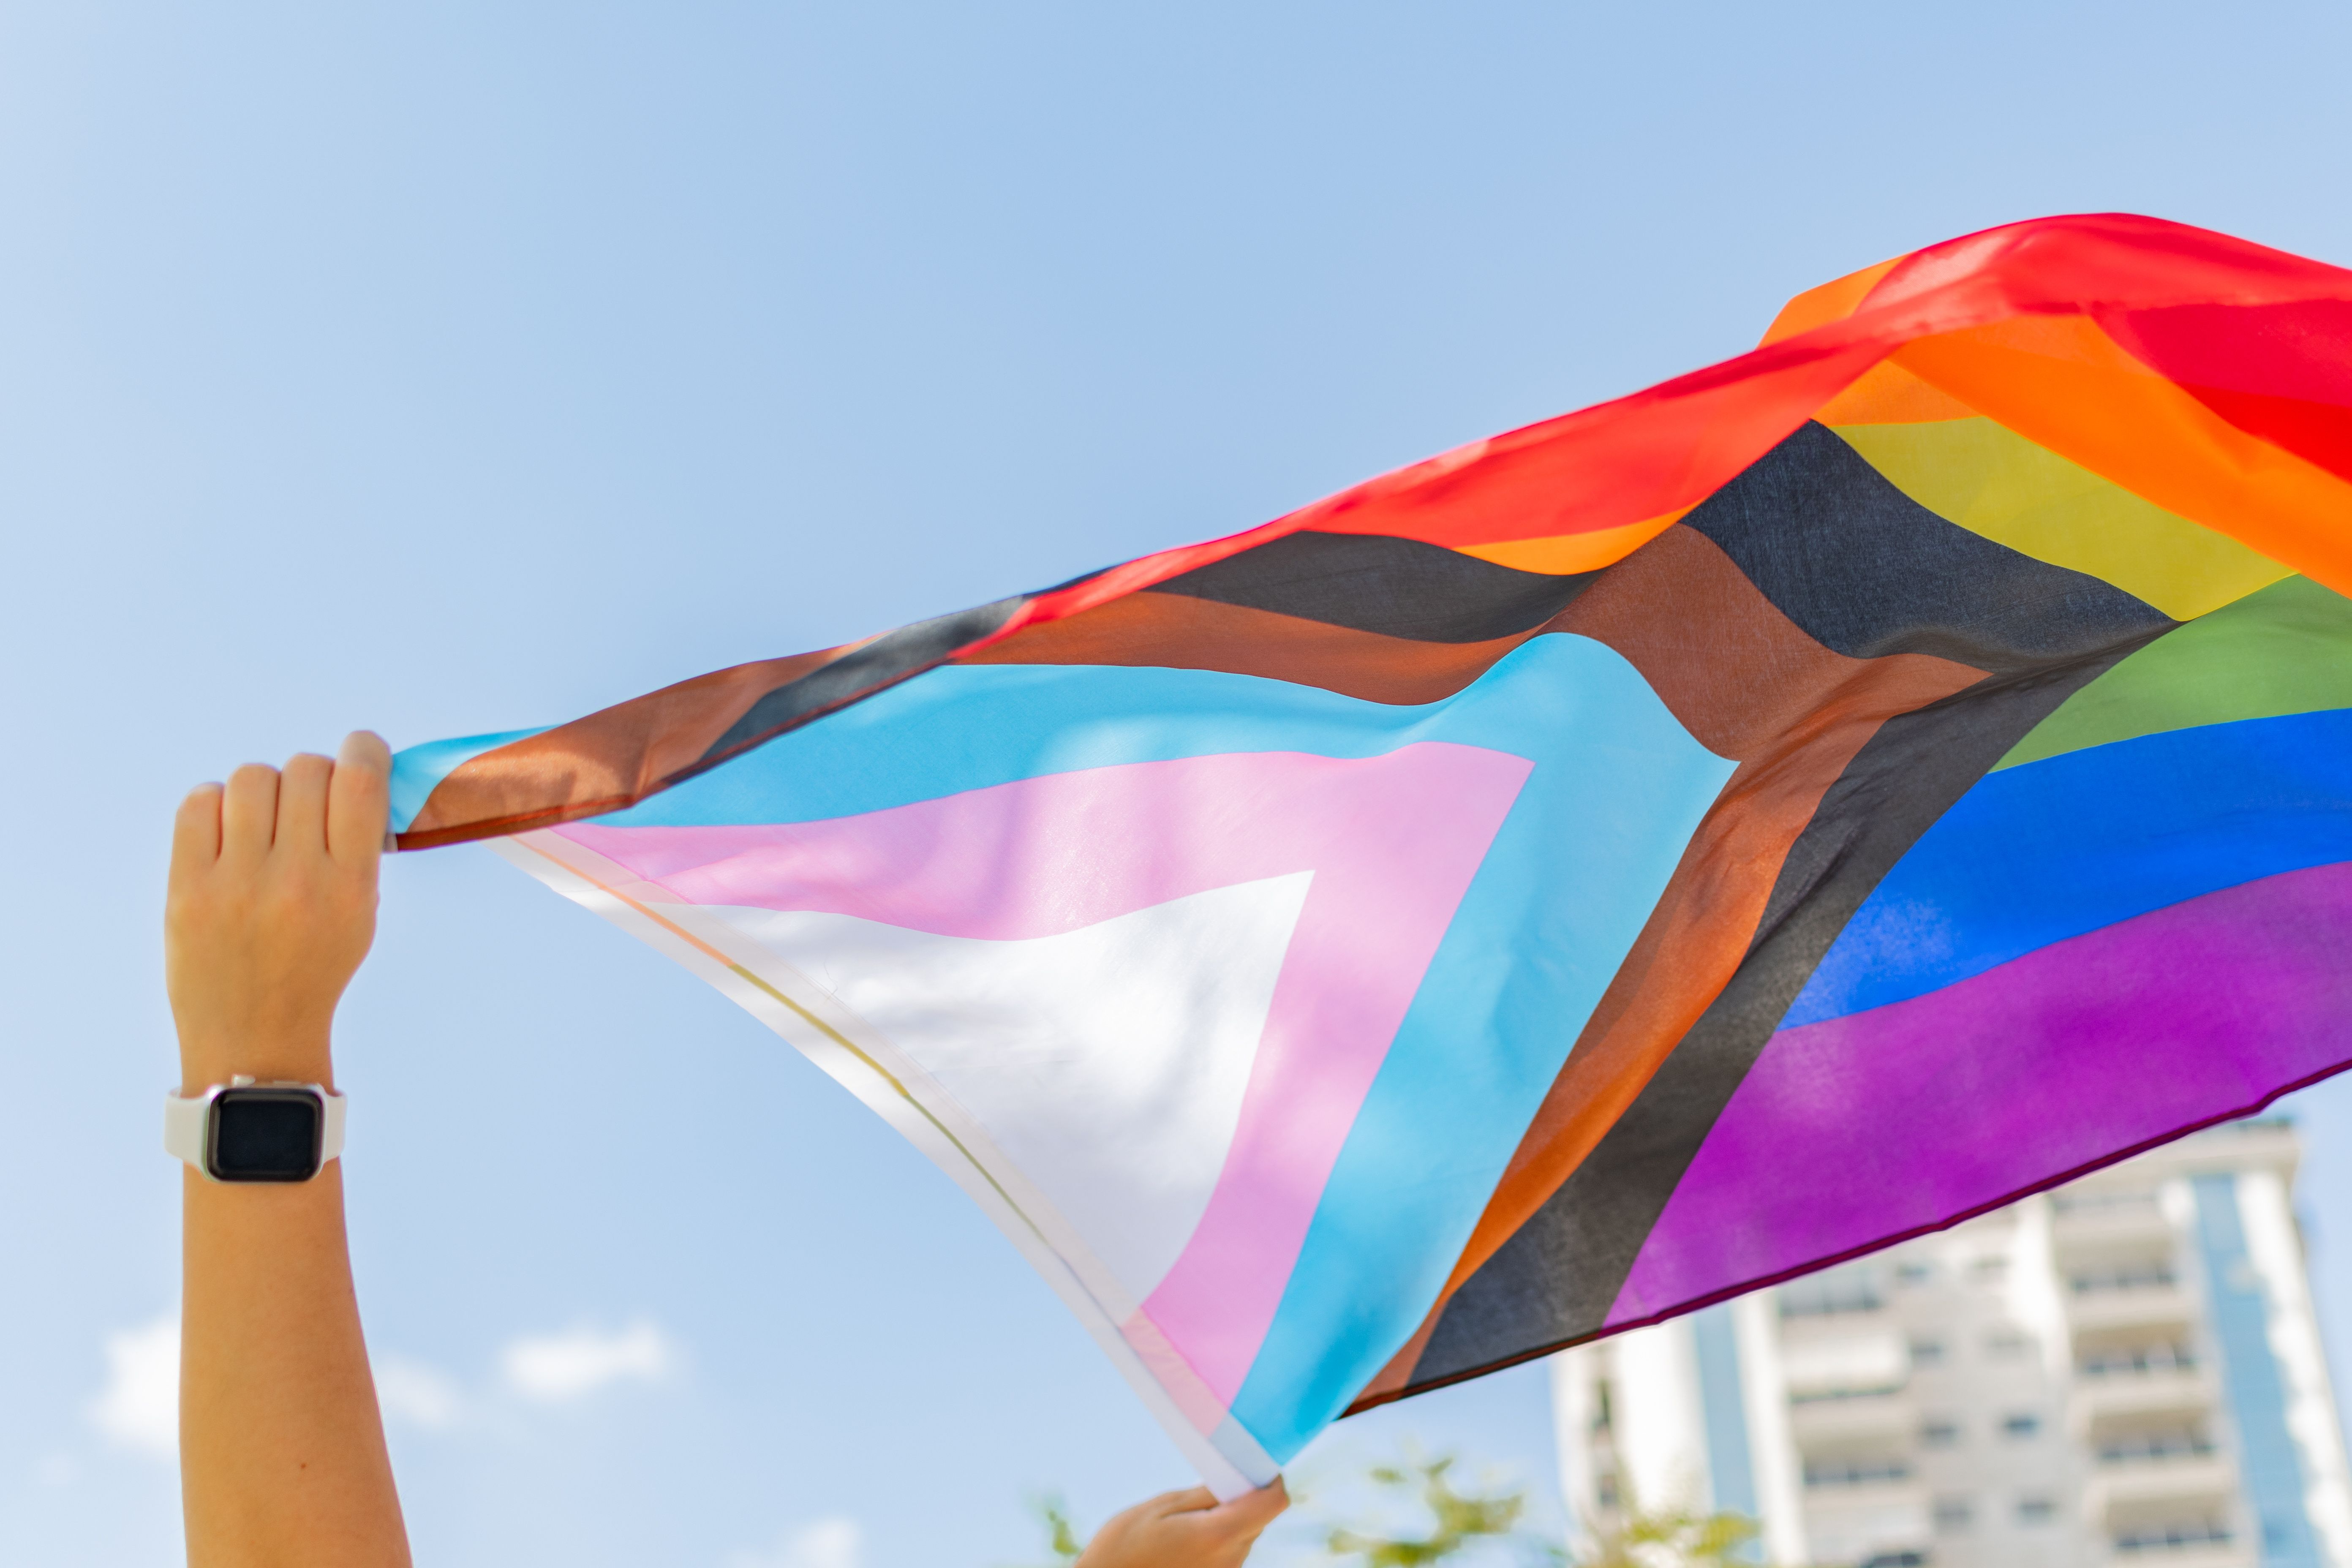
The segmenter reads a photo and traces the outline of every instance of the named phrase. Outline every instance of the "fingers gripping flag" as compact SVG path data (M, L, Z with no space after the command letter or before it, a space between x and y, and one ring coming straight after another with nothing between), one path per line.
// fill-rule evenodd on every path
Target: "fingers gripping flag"
M709 674L558 727L408 750L394 778L402 848L479 838L719 986L837 1078L957 1179L1047 1278L1221 1493L1260 1483L1338 1415L1661 1317L1944 1225L2271 1099L2352 1058L2352 273L2194 228L2109 215L2025 223L1927 248L1800 296L1754 352L1633 395L1403 468L1257 529L835 649Z

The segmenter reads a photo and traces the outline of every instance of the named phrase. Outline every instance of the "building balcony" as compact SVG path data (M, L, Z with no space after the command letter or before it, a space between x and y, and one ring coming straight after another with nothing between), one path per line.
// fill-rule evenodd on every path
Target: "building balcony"
M1814 1449L1831 1446L1874 1446L1878 1440L1899 1444L1909 1437L1919 1419L1916 1404L1907 1392L1899 1388L1792 1394L1789 1406L1790 1431L1800 1448Z
M2126 1243L2154 1245L2168 1242L2175 1233L2153 1193L2098 1202L2060 1200L2053 1214L2053 1238L2062 1252L2079 1247L2106 1247Z
M2093 1422L2112 1423L2125 1418L2165 1415L2196 1415L2211 1408L2220 1398L2219 1380L2206 1367L2189 1365L2077 1375L2069 1396L2070 1412L2078 1429L2086 1430Z
M2162 1505L2210 1501L2221 1510L2236 1493L2238 1472L2231 1458L2210 1450L2206 1452L2100 1462L2084 1489L2085 1510L2116 1531L2118 1517L2144 1517Z
M1858 1340L1897 1339L1901 1331L1901 1321L1891 1306L1881 1304L1846 1306L1833 1312L1810 1310L1782 1313L1779 1322L1780 1339L1785 1352L1801 1355L1807 1347L1830 1345L1843 1346Z
M1833 1486L1808 1485L1802 1497L1805 1534L1816 1555L1825 1561L1855 1562L1880 1550L1929 1541L1932 1532L1927 1494L1918 1480L1908 1479Z
M2078 1332L2167 1325L2186 1325L2195 1320L2198 1304L2177 1281L2146 1283L2116 1288L2074 1290L2066 1297L2065 1310L2071 1326Z

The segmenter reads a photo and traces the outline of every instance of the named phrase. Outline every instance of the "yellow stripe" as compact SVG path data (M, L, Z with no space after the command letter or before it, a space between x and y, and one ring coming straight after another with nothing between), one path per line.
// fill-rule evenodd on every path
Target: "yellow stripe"
M1693 509L1687 507L1640 522L1586 532L1455 547L1459 552L1517 570L1559 575L1593 572L1612 564L1658 535Z
M2179 621L2193 618L2292 574L2289 568L2224 535L2164 510L2027 439L1987 416L1934 422L1833 426L1835 432L1909 498L1953 523L2043 562L2097 576Z

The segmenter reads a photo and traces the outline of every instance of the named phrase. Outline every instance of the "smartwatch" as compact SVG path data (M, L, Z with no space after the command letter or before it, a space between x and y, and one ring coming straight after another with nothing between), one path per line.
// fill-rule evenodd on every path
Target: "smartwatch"
M228 1183L298 1183L309 1181L342 1151L345 1100L317 1084L278 1081L263 1083L242 1074L189 1098L173 1092L165 1098L164 1148L212 1181Z

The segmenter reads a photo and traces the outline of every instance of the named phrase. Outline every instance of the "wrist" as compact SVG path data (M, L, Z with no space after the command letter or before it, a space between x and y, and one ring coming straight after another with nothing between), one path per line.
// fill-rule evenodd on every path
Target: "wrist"
M322 1031L262 1031L234 1037L181 1036L181 1091L191 1096L242 1075L261 1082L276 1081L314 1083L331 1090L334 1085L331 1048L326 1033Z

